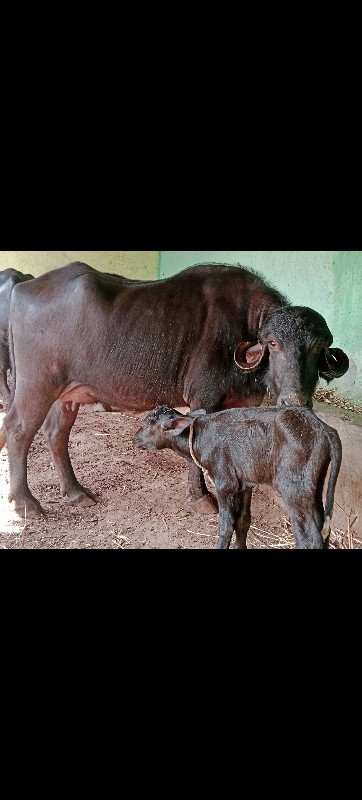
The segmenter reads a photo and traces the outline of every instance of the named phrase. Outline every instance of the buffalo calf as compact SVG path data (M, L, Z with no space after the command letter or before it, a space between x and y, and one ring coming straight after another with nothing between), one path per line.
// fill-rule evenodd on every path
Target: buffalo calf
M335 488L341 464L342 450L340 439L336 431L324 423L311 411L305 408L286 408L274 407L241 409L235 408L206 415L202 410L185 416L169 406L160 406L149 413L133 440L134 446L149 450L168 448L189 461L193 461L208 475L214 484L219 507L219 523L217 549L229 549L234 531L236 537L234 549L246 549L246 542L251 520L250 510L253 487L258 484L269 484L279 493L288 512L297 549L324 549L328 547ZM329 465L331 466L326 496L326 507L323 506L323 489Z

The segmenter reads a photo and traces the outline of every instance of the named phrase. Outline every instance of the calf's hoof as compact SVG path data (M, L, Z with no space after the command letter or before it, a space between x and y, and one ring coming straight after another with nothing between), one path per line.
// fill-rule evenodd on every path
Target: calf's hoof
M218 505L216 499L209 495L204 495L197 500L191 500L190 503L192 511L199 514L218 514Z

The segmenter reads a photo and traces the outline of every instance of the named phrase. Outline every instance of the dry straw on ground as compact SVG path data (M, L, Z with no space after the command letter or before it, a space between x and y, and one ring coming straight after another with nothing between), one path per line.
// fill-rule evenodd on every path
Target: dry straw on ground
M336 394L337 389L320 389L315 390L314 397L317 401L343 409L357 413L362 415L362 407L358 404L353 402L346 398L340 397Z

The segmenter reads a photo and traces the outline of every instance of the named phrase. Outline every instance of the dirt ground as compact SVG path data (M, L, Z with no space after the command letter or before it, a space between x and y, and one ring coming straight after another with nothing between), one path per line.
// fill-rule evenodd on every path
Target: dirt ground
M0 549L214 549L217 541L218 516L197 514L190 510L186 497L188 463L167 449L153 453L136 449L132 446L132 438L146 414L134 416L128 414L98 412L91 406L81 408L70 437L70 455L78 480L96 495L98 502L90 508L71 507L60 494L58 479L50 456L40 431L35 438L28 457L28 480L31 490L46 511L46 517L25 522L16 515L8 501L9 476L7 448L0 453ZM249 549L294 548L289 522L280 506L272 501L263 491L257 488L253 491L252 512L252 527L249 533L248 544ZM0 412L0 424L4 416Z

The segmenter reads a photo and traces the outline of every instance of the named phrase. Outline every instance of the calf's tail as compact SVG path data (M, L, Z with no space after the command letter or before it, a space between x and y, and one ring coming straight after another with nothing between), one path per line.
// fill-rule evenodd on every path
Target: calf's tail
M336 484L340 469L342 458L342 447L340 438L337 432L328 425L329 429L327 433L330 451L330 471L326 496L326 502L324 516L324 523L322 531L322 537L325 542L328 538L330 533L330 524L333 512L335 490Z

